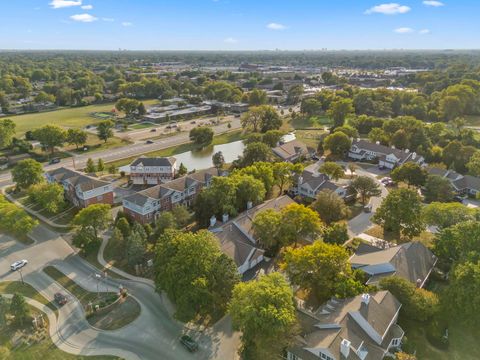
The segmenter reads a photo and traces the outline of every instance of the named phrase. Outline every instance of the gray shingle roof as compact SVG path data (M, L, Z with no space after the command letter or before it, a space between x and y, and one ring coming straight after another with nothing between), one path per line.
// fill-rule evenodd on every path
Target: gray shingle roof
M130 166L137 166L141 165L146 166L173 166L177 160L173 157L166 158L164 157L141 157L132 162Z
M83 191L87 191L99 188L105 186L110 185L110 183L97 179L91 177L73 170L66 168L62 167L57 169L47 172L47 174L58 182L65 182L76 188L78 188Z

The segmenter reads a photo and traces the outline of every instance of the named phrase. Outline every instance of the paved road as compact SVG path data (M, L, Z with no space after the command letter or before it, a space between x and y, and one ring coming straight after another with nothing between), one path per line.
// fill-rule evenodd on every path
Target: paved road
M183 325L171 318L171 308L167 301L157 294L152 287L144 283L124 280L120 281L108 278L98 283L98 291L116 291L121 284L127 288L132 296L139 302L142 311L139 317L130 325L115 331L99 331L91 327L85 319L83 309L79 302L72 296L68 304L60 309L57 330L53 340L61 349L72 353L88 355L112 354L129 359L202 359L235 359L240 336L233 332L228 317L214 327L203 332L193 332L192 336L197 339L201 349L193 355L188 352L177 342L184 329ZM48 265L53 265L86 289L93 292L97 291L96 269L79 257L65 240L56 233L41 225L34 230L32 236L37 242L31 246L25 246L5 236L0 236L0 281L20 280L20 273L9 271L9 266L13 261L24 258L29 260L29 264L22 270L23 278L48 299L52 300L55 292L61 291L67 292L41 270Z
M189 132L183 132L176 135L157 140L156 140L151 144L141 143L129 145L122 147L84 154L78 155L73 158L62 159L59 164L48 165L44 166L45 171L49 171L60 167L64 167L82 169L86 164L89 157L96 162L100 158L107 162L111 162L141 155L147 153L161 150L189 142ZM240 119L234 118L231 123L230 129L227 123L211 127L217 135L241 128L241 124ZM6 173L1 175L0 176L0 186L10 185L11 181L11 173Z

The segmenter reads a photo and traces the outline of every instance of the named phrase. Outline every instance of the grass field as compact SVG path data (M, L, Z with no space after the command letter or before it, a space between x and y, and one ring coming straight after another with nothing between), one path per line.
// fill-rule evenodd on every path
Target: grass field
M31 298L47 306L54 311L57 310L55 305L51 302L50 302L33 288L32 286L26 283L22 283L19 281L10 281L8 282L4 282L0 283L0 294L13 294L18 293L26 297Z
M7 117L16 123L17 136L23 135L26 131L35 129L48 124L53 124L68 128L82 128L90 124L94 124L103 120L91 116L90 114L94 112L108 112L114 107L114 103L109 103L107 104L101 104L82 107L70 108L65 108L48 112L19 115ZM146 105L151 105L157 103L158 100L147 100L142 102Z

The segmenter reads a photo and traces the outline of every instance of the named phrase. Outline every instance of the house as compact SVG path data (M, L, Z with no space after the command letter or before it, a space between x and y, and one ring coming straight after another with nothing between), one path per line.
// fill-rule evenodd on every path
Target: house
M453 188L457 195L462 196L476 196L480 191L480 178L474 176L468 175L462 175L452 170L443 169L439 168L432 167L427 169L430 175L435 175L440 176L449 180Z
M209 186L213 177L224 175L215 168L208 169L195 172L166 183L158 185L123 198L123 208L125 213L132 218L140 223L144 224L154 222L157 216L163 211L168 211L178 205L191 205L196 197L203 187Z
M408 162L414 162L420 165L424 164L424 158L416 153L408 150L402 150L382 145L378 142L374 143L365 140L357 139L352 142L348 155L351 159L361 161L369 161L378 160L378 166L392 169L398 166L400 166Z
M421 242L410 242L404 244L384 249L368 246L364 248L359 248L355 254L350 258L351 268L361 270L367 274L369 278L366 284L377 284L383 277L396 276L403 278L415 284L420 288L424 286L437 261L437 257L426 247Z
M299 300L298 315L302 336L297 336L296 345L288 349L286 359L291 360L382 360L391 350L400 347L404 332L397 322L398 316L401 306L400 302L388 291L380 291L372 294L365 294L343 300L333 299L315 311L304 308L301 300Z
M215 234L219 242L221 250L235 261L239 273L242 274L253 268L264 260L264 251L258 247L257 241L253 232L252 223L256 214L268 209L274 209L279 211L294 202L289 196L282 196L275 199L269 200L255 207L247 206L252 207L235 218L229 221L227 217L224 218L223 225L215 227L216 223L216 219L212 217L210 230Z
M94 204L105 204L114 205L114 196L113 187L111 183L96 179L76 171L62 167L48 172L45 175L48 182L53 183L57 183L63 186L65 193L65 198L75 206L80 208L84 208Z
M329 177L325 174L313 172L309 170L304 170L301 175L294 175L294 183L291 189L291 191L294 195L298 195L306 198L315 199L319 193L323 190L329 190L337 193L340 197L345 198L347 194L346 189L337 185L330 181Z
M309 152L305 144L298 140L293 140L288 142L279 144L279 146L273 148L272 150L275 155L279 157L282 161L289 162L294 162L300 159L309 157Z
M156 157L151 158L147 157L140 157L130 164L130 179L134 185L158 185L173 180L175 176L176 159L172 157L168 158Z

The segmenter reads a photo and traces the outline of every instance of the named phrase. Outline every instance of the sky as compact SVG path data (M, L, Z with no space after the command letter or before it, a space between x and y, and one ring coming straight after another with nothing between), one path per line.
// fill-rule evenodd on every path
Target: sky
M0 0L0 49L70 49L111 50L123 49L134 50L248 50L389 49L480 49L480 0L311 0Z

